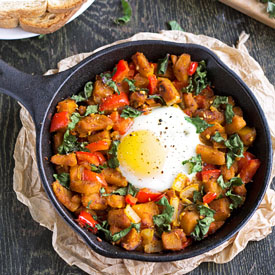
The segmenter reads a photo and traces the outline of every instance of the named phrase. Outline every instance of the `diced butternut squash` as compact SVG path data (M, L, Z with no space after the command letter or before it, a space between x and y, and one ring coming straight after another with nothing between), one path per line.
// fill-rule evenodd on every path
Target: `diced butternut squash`
M75 153L69 153L71 154L63 155L57 154L51 157L51 162L57 165L66 166L76 166L77 164L77 159Z
M132 59L136 67L136 69L142 76L147 77L151 75L153 75L154 71L154 66L151 64L149 62L146 57L145 57L143 53L137 52L136 54L132 56Z
M110 207L115 208L124 208L125 206L125 197L123 196L118 195L114 194L113 195L107 196L107 203Z
M201 155L202 161L203 161L209 164L218 165L224 165L225 163L225 153L222 152L209 146L198 144L196 148L196 153Z
M238 134L243 142L245 146L251 146L253 143L256 137L256 132L255 128L251 128L246 126L244 127L240 130L239 129Z
M154 231L155 233L154 229L148 228L141 230L142 243L144 247L146 244L150 244L153 241L154 237Z
M223 124L225 120L225 118L224 113L219 111L214 108L211 109L213 110L197 110L194 114L194 116L198 116L202 118L208 123L214 124L215 123Z
M105 210L107 207L107 202L105 197L102 197L98 194L100 193L94 193L92 194L83 194L82 197L82 204L87 208L95 210Z
M59 131L53 136L53 148L56 155L58 152L58 147L62 144L63 140L64 133Z
M188 70L191 62L191 58L189 54L182 54L181 56L177 58L176 62L173 64L173 68L174 74L177 80L186 84L188 83Z
M77 105L75 101L76 100L69 99L65 99L67 100L64 100L58 103L57 108L57 112L61 112L65 111L69 113L70 114L74 113L78 106Z
M88 142L91 143L103 140L111 140L110 133L108 130L104 130L102 131L92 135L88 136Z
M243 184L239 186L233 186L233 192L238 195L243 196L243 197L246 196L247 191L245 185L246 184Z
M143 93L142 94L142 90L141 92L135 92L131 93L130 98L130 105L135 108L139 108L140 107L144 104L146 99L147 99L147 96L145 92Z
M144 251L147 253L157 253L162 251L163 249L162 241L155 239L154 238L152 242L145 245L144 247Z
M143 228L147 228L154 227L153 218L154 215L158 215L159 213L159 209L157 205L153 202L149 202L147 203L143 203L132 206L133 209L141 219L141 227Z
M71 211L74 212L79 208L81 204L81 200L79 195L73 195L73 193L69 190L64 187L57 181L55 181L52 185L53 190L55 195L60 202L67 208Z
M164 232L162 235L162 240L164 249L171 250L175 251L183 249L184 245L184 244L187 240L186 236L182 229L174 229L169 232Z
M205 192L216 193L217 197L221 194L222 194L222 189L216 181L208 181L203 183L204 189Z
M235 170L233 166L233 165L228 169L226 165L222 165L224 166L221 166L221 173L223 177L224 180L227 181L228 181L235 176Z
M190 235L194 230L194 229L197 224L197 222L199 219L200 218L198 212L194 211L185 211L187 212L183 212L180 216L180 226L183 230L186 235Z
M149 83L148 77L143 76L139 73L137 73L134 78L135 84L136 87L141 88L147 88L147 87Z
M124 211L124 209L110 209L108 213L108 224L111 226L115 226L124 229L130 226L131 225L131 221L130 220L126 215Z
M183 101L185 106L184 112L189 115L191 115L198 109L198 105L193 96L191 93L185 93L181 96L183 97Z
M102 173L105 178L105 179L108 184L115 185L119 187L125 187L129 184L128 183L125 177L120 172L115 169L109 168L107 168L103 170Z
M132 228L130 232L123 238L121 242L121 246L125 249L129 251L135 250L141 243L142 241L141 234L134 228Z
M216 214L215 212L214 217L215 221L225 221L230 215L230 210L229 208L230 202L228 198L222 198L212 201L209 205L209 207L214 210L215 210Z
M224 221L214 221L216 222L212 222L210 225L208 232L209 236L211 234L214 234L224 223Z
M159 77L157 87L160 94L168 106L178 103L181 101L180 95L176 88L174 86L172 82L167 78L165 78Z
M225 127L227 134L232 134L236 133L244 127L246 126L246 124L245 120L241 117L237 115L235 115L232 119L232 123L226 125Z
M92 94L94 102L97 104L101 103L102 99L107 98L105 97L109 96L113 94L113 89L103 83L101 79L99 79L95 81L94 86L93 92Z

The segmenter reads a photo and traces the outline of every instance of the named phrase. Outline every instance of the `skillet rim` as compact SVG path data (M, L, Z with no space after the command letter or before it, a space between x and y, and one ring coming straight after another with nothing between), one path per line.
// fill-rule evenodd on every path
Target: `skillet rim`
M190 43L178 43L170 41L154 40L137 40L139 41L134 41L122 43L108 47L102 50L98 51L82 61L79 66L73 67L71 73L58 88L52 97L45 112L41 127L37 137L37 146L38 166L42 180L43 186L51 202L60 216L67 222L74 231L76 231L93 250L101 255L112 258L129 259L150 262L166 262L186 259L197 256L217 247L224 243L234 235L245 225L255 212L264 197L268 184L271 172L272 162L272 149L270 132L267 121L259 103L252 92L239 76L220 60L214 52L203 46ZM204 51L211 57L217 66L221 68L235 80L240 85L242 89L246 91L246 94L254 104L260 116L263 128L265 133L268 151L266 173L263 181L264 183L262 188L257 197L256 202L247 214L245 218L228 234L218 240L213 240L213 243L209 245L194 251L178 253L176 254L170 253L148 254L140 252L122 250L116 253L111 252L101 247L101 242L96 241L96 236L86 230L81 229L66 212L63 206L58 201L54 194L50 183L48 182L44 168L42 152L43 135L43 131L53 101L63 86L76 72L95 59L102 58L104 55L126 47L146 45L160 45L167 46L176 45L177 47L186 46Z

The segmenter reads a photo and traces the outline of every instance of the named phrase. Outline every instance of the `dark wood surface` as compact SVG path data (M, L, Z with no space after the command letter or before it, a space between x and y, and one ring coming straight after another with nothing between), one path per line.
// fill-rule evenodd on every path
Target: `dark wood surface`
M274 65L275 55L275 32L270 28L216 1L206 0L193 0L187 1L177 0L156 0L152 1L142 0L130 0L133 8L133 17L130 23L125 26L116 26L111 19L121 15L120 0L96 0L94 4L81 16L55 33L46 36L41 39L35 38L13 41L0 41L0 58L16 68L28 73L41 74L51 68L55 68L58 61L73 54L92 51L100 46L125 38L142 31L158 32L162 29L167 29L166 21L177 20L185 31L212 36L221 40L230 45L234 45L242 30L250 34L250 38L246 45L251 55L259 62L271 83L275 83ZM79 269L68 265L54 252L51 243L52 233L32 220L27 207L21 204L17 199L12 187L13 183L13 170L14 166L13 153L16 138L21 127L19 116L19 106L16 101L4 95L0 95L0 180L1 184L0 197L0 275L35 274L86 274ZM275 274L275 232L260 242L252 242L248 244L247 248L227 264L219 265L212 263L204 263L189 274L201 274Z

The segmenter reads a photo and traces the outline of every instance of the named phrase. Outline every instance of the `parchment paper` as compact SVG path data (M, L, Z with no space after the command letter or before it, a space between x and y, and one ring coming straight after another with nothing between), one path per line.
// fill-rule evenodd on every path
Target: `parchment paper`
M26 110L22 107L20 115L23 126L18 136L14 153L15 164L14 175L14 187L18 200L27 205L34 220L53 231L52 245L57 253L70 265L75 265L90 274L133 274L137 275L158 274L185 274L197 267L201 262L212 261L216 263L224 263L231 260L246 247L248 241L259 241L271 233L271 227L275 225L275 192L269 188L263 201L249 222L230 240L208 253L186 260L167 263L149 263L130 260L114 259L103 257L91 250L84 242L59 216L55 211L44 191L40 180L36 163L35 150L35 136L34 125L30 116ZM226 64L242 78L254 93L266 114L272 134L273 149L275 145L275 94L274 89L265 76L260 66L249 54L244 44L249 35L241 33L237 48L229 46L216 39L202 35L196 35L179 31L163 31L159 34L155 33L139 33L128 39L116 42L111 45L123 42L148 39L174 41L188 43L196 43L207 47L214 51ZM47 72L49 74L64 70L76 64L92 53L83 53L62 60L58 65L58 69ZM272 177L274 177L274 162ZM97 51L105 47L95 50Z

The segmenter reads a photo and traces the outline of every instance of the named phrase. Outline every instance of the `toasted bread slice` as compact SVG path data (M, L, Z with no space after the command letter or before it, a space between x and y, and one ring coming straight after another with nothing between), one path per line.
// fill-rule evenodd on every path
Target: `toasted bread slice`
M51 33L57 30L63 26L75 13L79 8L78 8L66 13L55 14L53 13L47 12L41 16L37 17L21 17L19 20L20 26L26 31L41 34L46 34Z
M0 0L0 19L13 18L18 18L22 16L28 17L32 17L39 16L45 13L46 12L47 4L47 0Z
M15 28L17 27L19 22L18 18L8 18L6 19L0 19L0 28L6 28L8 29Z
M49 12L56 13L63 13L68 12L76 8L81 6L87 0L48 0L48 4L47 9Z

